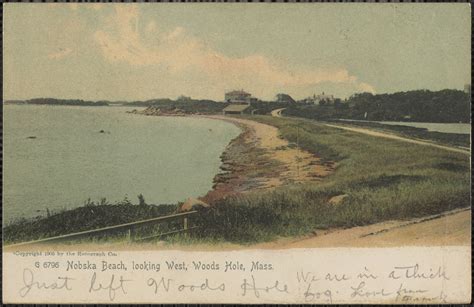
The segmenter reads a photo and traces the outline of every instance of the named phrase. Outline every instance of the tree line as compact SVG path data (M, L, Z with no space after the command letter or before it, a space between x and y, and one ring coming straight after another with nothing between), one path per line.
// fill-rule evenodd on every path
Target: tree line
M355 94L342 103L331 105L294 105L286 110L285 114L296 116L318 119L346 119L380 121L434 122L443 123L470 123L470 95L462 91L447 89L439 91L419 90L386 94L381 94L361 93Z

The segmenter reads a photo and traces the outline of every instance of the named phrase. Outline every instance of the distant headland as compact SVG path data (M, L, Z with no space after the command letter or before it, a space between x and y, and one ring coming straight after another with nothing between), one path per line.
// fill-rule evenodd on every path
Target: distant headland
M44 105L56 105L77 106L107 106L110 104L105 101L87 101L79 99L67 99L45 98L33 98L35 99L23 100L7 100L3 102L6 104L21 104Z

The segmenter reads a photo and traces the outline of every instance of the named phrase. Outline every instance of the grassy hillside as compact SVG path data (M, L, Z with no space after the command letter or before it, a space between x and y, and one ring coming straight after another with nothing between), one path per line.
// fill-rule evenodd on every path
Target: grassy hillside
M84 206L77 208L53 213L46 217L42 217L31 219L20 219L3 228L3 237L4 243L10 244L11 243L34 240L62 235L70 233L96 229L104 227L122 224L171 214L177 210L176 205L164 205L132 204L128 199L111 204L104 199L99 202L87 201Z
M204 217L202 237L242 243L270 240L276 237L303 234L319 228L359 226L392 219L406 219L434 214L461 207L468 207L470 203L470 167L469 156L435 148L369 136L327 127L316 123L297 119L277 118L259 116L251 119L279 127L282 136L292 142L296 141L298 125L299 127L299 143L301 147L325 159L337 161L337 170L321 182L288 186L279 188L271 192L250 194L244 197L233 198L222 201L212 209ZM332 205L328 201L332 196L347 195L345 201L338 205Z

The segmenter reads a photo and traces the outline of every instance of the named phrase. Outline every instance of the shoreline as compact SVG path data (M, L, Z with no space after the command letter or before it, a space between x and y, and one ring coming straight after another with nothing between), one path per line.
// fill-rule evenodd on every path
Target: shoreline
M274 126L279 126L283 134L286 126L277 125L273 126L272 122L258 117L254 120L250 117L232 117L216 115L186 115L186 117L203 118L225 121L234 124L242 129L241 133L230 141L221 155L221 172L215 175L213 189L199 199L206 201L217 208L221 199L253 192L262 193L262 197L269 196L266 192L289 183L294 187L299 183L320 181L335 170L336 165L331 162L325 162L316 156L293 146L287 140L280 138L280 130ZM318 228L304 235L277 237L273 241L250 244L251 248L302 248L308 246L316 247L343 246L358 246L373 245L380 246L412 243L417 244L434 244L438 242L456 242L464 244L468 240L464 231L470 219L470 211L456 209L421 218L416 216L407 218L382 220L362 226ZM427 231L429 225L441 226L445 224L453 225L449 231L444 230L442 234L434 231ZM199 243L192 249L202 247L211 248L205 243ZM237 248L235 243L225 243L231 249ZM317 152L318 146L313 146L312 152ZM175 244L171 243L171 248L177 248ZM294 140L295 136L290 135L289 139ZM178 249L184 248L179 244ZM337 202L331 205L338 206ZM424 233L422 238L419 233ZM160 248L168 248L161 245Z
M287 184L321 181L325 177L333 173L337 165L331 161L324 161L319 157L292 144L281 137L278 128L267 124L257 122L250 119L220 115L192 114L186 114L179 112L163 112L159 110L145 111L133 111L128 113L147 116L196 118L217 120L224 121L239 127L242 131L237 137L231 140L220 156L221 163L219 172L214 176L212 189L202 196L196 198L201 201L212 205L225 198L258 191L268 191Z
M233 124L242 129L242 133L229 143L221 156L221 172L214 177L213 189L199 199L212 205L217 201L231 196L258 191L266 191L289 184L320 181L334 171L336 166L333 162L323 161L318 157L291 144L286 140L280 137L278 128L249 119L216 115L200 115L192 117L220 120Z

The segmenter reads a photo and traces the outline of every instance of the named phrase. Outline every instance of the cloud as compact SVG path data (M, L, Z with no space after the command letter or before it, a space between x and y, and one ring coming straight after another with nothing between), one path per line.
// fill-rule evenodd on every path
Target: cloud
M182 27L177 27L168 32L160 31L156 21L150 21L142 28L146 31L140 32L140 14L137 6L129 5L125 6L116 6L114 12L105 19L104 27L94 33L94 39L106 60L112 63L125 63L135 67L154 66L163 67L173 77L191 75L199 75L198 81L209 88L209 95L217 95L217 91L222 91L234 88L245 88L260 97L272 97L278 92L286 91L298 95L309 95L315 85L326 82L330 82L340 85L365 91L374 92L374 88L370 85L359 81L344 68L324 69L289 68L283 63L258 54L253 54L243 57L230 57L213 49L198 38L191 35Z
M75 11L79 8L79 4L77 3L69 3L68 5L71 10Z
M362 83L359 83L358 87L361 91L365 92L369 92L373 94L377 93L376 92L374 87L369 84L361 82Z
M78 3L72 2L74 3L66 3L70 10L75 11L76 11L80 8L90 9L93 10L97 11L102 9L104 7L102 3ZM48 3L52 6L59 7L57 6L64 5L61 3Z
M88 8L90 7L92 9L97 11L102 9L103 8L103 4L101 3L94 3L90 4L87 4Z
M64 58L71 54L73 50L69 48L60 48L56 51L54 51L48 54L48 58L50 59L54 59L55 60Z
M185 29L181 27L176 27L175 29L166 35L165 39L169 41L171 41L178 38L184 34Z
M155 32L156 30L157 32L157 26L155 21L151 21L147 24L146 28L146 32L151 33Z

